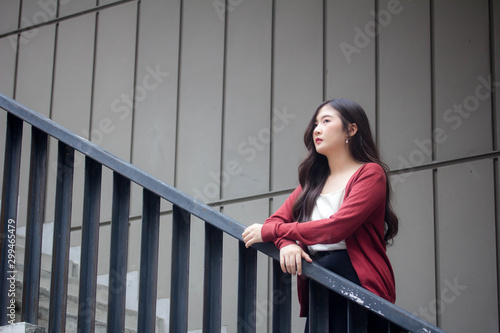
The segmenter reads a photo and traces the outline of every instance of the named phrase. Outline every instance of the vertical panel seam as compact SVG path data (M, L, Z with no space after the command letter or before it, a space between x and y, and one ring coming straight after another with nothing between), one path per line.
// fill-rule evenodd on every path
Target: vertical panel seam
M323 37L322 43L323 49L322 57L323 55L322 64L322 99L323 101L327 99L327 63L327 21L326 23L327 17L327 4L326 0L323 0L322 7L323 13L322 17L323 21L322 23Z
M429 0L429 12L430 20L429 18L430 30L429 28L430 36L430 85L431 107L430 111L431 119L431 134L432 142L431 161L436 161L436 156L437 144L435 139L436 114L435 110L436 110L435 82L435 50L434 11L434 0Z
M96 72L97 50L98 36L98 32L99 12L96 12L95 16L94 31L94 38L92 68L91 89L89 117L88 131L89 135L88 140L91 141L92 137L92 125L93 121L94 103L95 94Z
M18 74L19 60L20 40L21 34L17 34L16 47L16 52L15 63L14 74L13 91L12 96L13 94L13 99L16 99L17 89L17 78ZM19 6L18 23L18 29L20 28L21 24L22 12L23 0L20 0Z
M179 159L178 157L179 141L179 129L180 107L180 98L181 76L181 68L182 46L182 37L183 15L183 0L179 0L179 28L178 41L177 78L176 89L177 87L176 98L176 115L175 124L174 147L174 159L173 182L173 186L177 188L177 175Z
M141 0L138 0L136 10L137 10L136 15L136 31L135 42L134 67L133 81L132 92L132 102L131 123L131 127L130 148L129 146L130 152L130 163L133 163L133 159L135 130L135 124L136 102L136 95L137 95L136 91L138 71L139 38L140 24L140 16Z
M374 44L375 50L374 49L375 84L375 122L374 126L375 134L375 141L378 146L380 143L380 125L379 106L380 100L379 102L380 91L379 64L380 58L379 60L380 29L378 19L379 4L379 0L375 0L374 3L375 19L374 17L375 23L375 40Z
M227 55L228 49L227 45L228 33L228 0L226 0L224 4L224 17L223 40L223 53L222 76L222 81L221 104L221 129L219 165L219 199L223 199L224 171L224 160L225 138L225 115L226 87L227 65Z
M56 23L54 29L55 29L54 36L53 54L52 65L51 87L50 95L49 108L49 118L53 120L53 113L54 91L55 83L56 67L57 49L58 43L59 27L59 23ZM59 15L59 1L56 6L56 17L60 16Z
M494 86L494 82L496 82L496 66L495 61L496 57L495 42L495 31L494 27L495 23L494 12L495 6L493 0L488 0L489 22L489 38L490 60L491 93L490 95L491 99L491 114L492 120L491 124L492 128L492 149L495 150L497 149L497 142L498 134L496 125L497 121L496 106L496 96Z
M270 106L269 110L270 122L270 136L269 149L268 184L268 190L272 192L273 186L272 187L273 176L273 168L274 138L272 127L273 121L273 114L275 99L275 88L274 90L275 82L274 68L275 62L275 30L276 2L277 1L273 0L271 6L271 46L270 79Z

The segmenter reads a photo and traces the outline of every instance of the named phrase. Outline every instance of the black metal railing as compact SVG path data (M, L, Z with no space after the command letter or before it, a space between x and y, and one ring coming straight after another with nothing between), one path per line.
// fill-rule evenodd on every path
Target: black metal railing
M272 332L291 332L291 289L290 276L282 273L278 263L279 253L273 244L267 243L256 244L253 248L246 249L241 241L241 234L245 226L205 204L195 200L171 186L118 158L92 143L76 135L49 119L0 94L0 108L7 110L7 117L1 217L1 258L0 325L8 324L10 316L9 274L14 268L11 254L15 251L9 237L11 231L16 229L19 188L22 132L24 122L31 125L32 132L23 288L21 311L21 320L37 325L41 256L41 232L44 219L48 136L58 140L58 152L53 251L50 296L49 332L65 332L68 279L68 264L75 149L85 155L85 172L78 319L78 332L94 332L96 312L97 267L102 171L103 165L113 171L113 193L112 204L110 270L109 282L107 332L123 332L125 328L125 303L130 195L131 181L143 187L143 199L138 318L138 332L154 332L155 322L158 265L160 198L172 202L172 239L170 332L186 332L188 325L188 304L190 229L191 214L205 222L205 261L203 307L203 332L221 332L222 258L222 238L225 233L239 240L238 298L237 319L238 332L256 332L257 249L273 259ZM327 289L345 296L348 317L353 307L361 306L385 319L389 323L387 332L444 332L438 328L347 280L314 263L304 263L303 274L312 281L310 291L310 332L328 332L328 308Z

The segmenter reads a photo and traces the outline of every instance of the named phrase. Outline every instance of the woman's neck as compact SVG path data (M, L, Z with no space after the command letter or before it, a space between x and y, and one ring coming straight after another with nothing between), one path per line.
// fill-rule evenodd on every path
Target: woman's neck
M343 150L343 151L331 156L327 156L329 166L330 170L330 175L340 174L348 170L359 167L361 163L357 162L347 150Z

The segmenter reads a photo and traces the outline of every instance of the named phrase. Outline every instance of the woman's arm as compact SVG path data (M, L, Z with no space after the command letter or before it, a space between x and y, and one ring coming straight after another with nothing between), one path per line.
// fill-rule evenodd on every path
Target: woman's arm
M302 191L300 184L290 195L287 199L275 213L265 220L264 225L276 225L285 223L289 223L294 221L293 212L293 206L296 200ZM296 244L296 241L284 238L277 238L273 240L276 247L279 249L291 244Z
M298 186L287 199L283 204L275 213L265 220L264 225L276 225L284 223L288 223L293 221L293 206L297 198L300 194L302 190L300 186ZM263 224L253 224L245 229L242 235L243 240L247 248L251 246L252 244L262 242L261 231ZM284 238L278 238L273 240L274 244L279 250L288 245L294 244L297 245L296 241L291 240Z
M302 223L295 222L289 223L269 223L264 225L261 230L261 237L264 242L280 239L298 240L303 242L306 245L312 245L320 243L329 244L333 244L345 239L354 233L362 224L368 220L373 213L380 209L385 209L386 191L386 180L383 170L372 169L368 171L362 172L354 182L346 198L338 211L333 215L330 218Z

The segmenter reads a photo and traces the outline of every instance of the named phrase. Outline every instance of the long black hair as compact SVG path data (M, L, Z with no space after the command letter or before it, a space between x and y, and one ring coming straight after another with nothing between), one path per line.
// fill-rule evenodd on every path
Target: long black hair
M364 163L372 162L378 164L383 168L386 178L385 230L384 239L385 243L390 245L392 239L397 235L399 222L397 217L393 210L391 203L391 187L389 182L388 167L381 160L379 156L379 152L373 140L368 119L365 112L361 106L353 101L346 99L334 99L324 102L317 108L313 116L306 129L304 136L304 142L307 149L307 156L301 163L299 167L299 182L302 188L302 192L295 202L293 208L293 213L295 220L300 222L309 220L315 205L315 203L325 184L330 172L328 161L324 155L319 154L316 150L313 139L313 132L315 128L316 118L318 113L323 106L328 105L337 110L343 125L344 132L348 133L349 125L355 123L357 126L357 131L355 135L349 138L349 151L351 155L357 162Z

